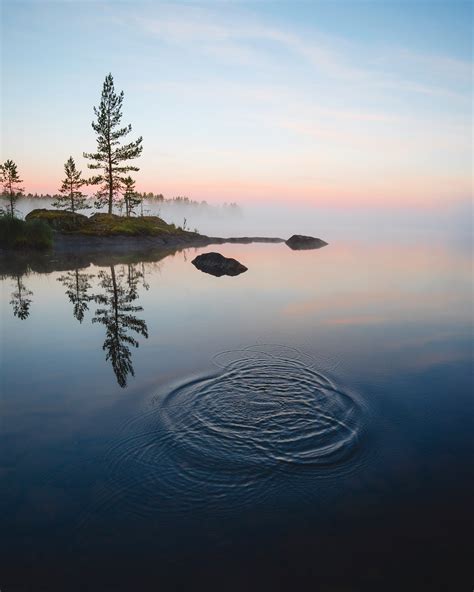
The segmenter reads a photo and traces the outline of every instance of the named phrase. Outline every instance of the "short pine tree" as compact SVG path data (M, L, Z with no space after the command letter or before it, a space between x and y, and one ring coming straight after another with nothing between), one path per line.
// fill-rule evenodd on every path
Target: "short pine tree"
M73 213L81 209L87 209L91 206L87 206L86 196L82 193L81 188L88 183L86 180L82 178L82 171L77 170L74 159L71 157L65 162L64 168L66 176L59 190L60 194L54 202L52 203L53 207L66 209L72 211Z
M101 173L91 178L90 183L100 186L97 192L96 207L108 206L108 214L112 213L114 199L118 199L123 184L123 175L131 171L139 171L137 167L126 164L126 162L139 157L142 151L142 137L139 137L136 141L121 145L121 139L130 133L132 126L119 127L122 117L122 106L124 95L123 91L116 95L112 74L109 73L105 78L99 107L94 109L97 120L91 124L97 136L97 151L93 153L84 153L84 157L94 161L87 166L91 169L101 170Z
M19 196L24 193L24 189L17 186L23 182L20 178L18 173L17 166L12 160L8 160L0 165L0 181L3 186L3 197L7 198L9 202L6 212L13 219L16 210L15 205Z
M123 195L125 204L126 216L129 217L134 213L134 209L142 203L142 199L139 193L135 189L135 181L129 176L123 179Z

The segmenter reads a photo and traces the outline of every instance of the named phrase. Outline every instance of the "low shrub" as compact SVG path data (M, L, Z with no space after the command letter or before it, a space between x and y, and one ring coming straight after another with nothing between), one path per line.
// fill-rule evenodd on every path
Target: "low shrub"
M0 216L0 246L8 248L30 248L45 249L51 247L53 243L52 230L48 224L41 220L26 220L26 221L8 216Z

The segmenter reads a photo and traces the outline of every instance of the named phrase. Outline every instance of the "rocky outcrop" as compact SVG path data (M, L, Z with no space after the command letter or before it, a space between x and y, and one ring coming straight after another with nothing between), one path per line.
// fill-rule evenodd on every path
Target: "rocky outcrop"
M227 258L219 253L213 252L198 255L192 262L195 267L201 271L219 277L224 275L235 276L247 271L247 267L246 267L236 260L232 258Z
M26 216L26 220L35 219L42 220L47 223L56 231L63 234L72 234L83 237L168 237L172 237L192 239L201 236L196 233L186 231L172 224L168 224L158 216L146 216L128 217L104 213L96 213L88 217L82 214L58 210L35 209Z
M25 216L25 220L41 220L47 223L50 227L59 232L71 232L83 230L88 225L89 221L88 217L82 214L68 211L41 209L35 209Z
M309 236L299 235L294 235L285 242L291 249L296 250L317 249L326 246L328 243L318 238L313 237Z

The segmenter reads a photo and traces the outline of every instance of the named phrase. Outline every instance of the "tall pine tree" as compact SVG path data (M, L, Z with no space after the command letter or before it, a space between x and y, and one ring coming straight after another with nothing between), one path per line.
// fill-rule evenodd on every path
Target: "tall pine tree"
M7 210L8 215L13 218L15 214L15 204L18 198L25 190L17 185L23 182L20 178L18 173L17 166L12 160L8 160L0 166L0 181L3 186L3 196L9 200L9 204Z
M88 182L82 178L82 171L77 170L74 159L70 155L64 166L66 176L63 180L59 192L60 194L52 205L54 207L67 209L73 212L73 213L81 209L87 209L91 206L87 205L86 197L84 193L82 193L81 188Z
M109 73L105 78L99 107L94 109L97 120L91 124L97 136L97 151L93 153L84 153L84 157L94 161L87 166L94 170L101 170L100 174L93 176L90 181L93 185L100 185L97 193L96 207L108 206L108 214L112 213L114 199L118 199L120 191L123 185L123 175L131 171L138 171L139 168L125 163L139 157L143 149L141 136L135 141L125 144L121 144L121 139L128 135L132 129L130 124L124 127L120 127L122 116L122 105L124 97L123 91L117 94L114 88L113 76Z

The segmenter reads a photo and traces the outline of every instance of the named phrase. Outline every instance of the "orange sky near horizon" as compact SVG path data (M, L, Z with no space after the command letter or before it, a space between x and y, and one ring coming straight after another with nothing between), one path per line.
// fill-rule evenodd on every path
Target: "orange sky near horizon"
M421 208L436 209L467 201L472 193L472 183L470 179L462 179L441 175L427 179L422 177L405 178L397 180L386 178L367 180L349 180L348 185L336 179L324 182L307 184L296 179L290 183L272 184L268 182L239 177L233 178L230 174L227 179L216 175L198 179L183 175L161 174L158 182L152 175L147 179L143 171L137 183L137 190L144 192L162 193L166 198L185 196L198 201L204 200L212 203L235 202L241 204L281 202L289 204L339 208L375 207L380 208ZM22 176L26 193L53 194L59 190L59 182L44 173L23 167ZM83 188L85 193L92 194L96 189L92 186ZM89 171L84 166L82 175L87 176Z

